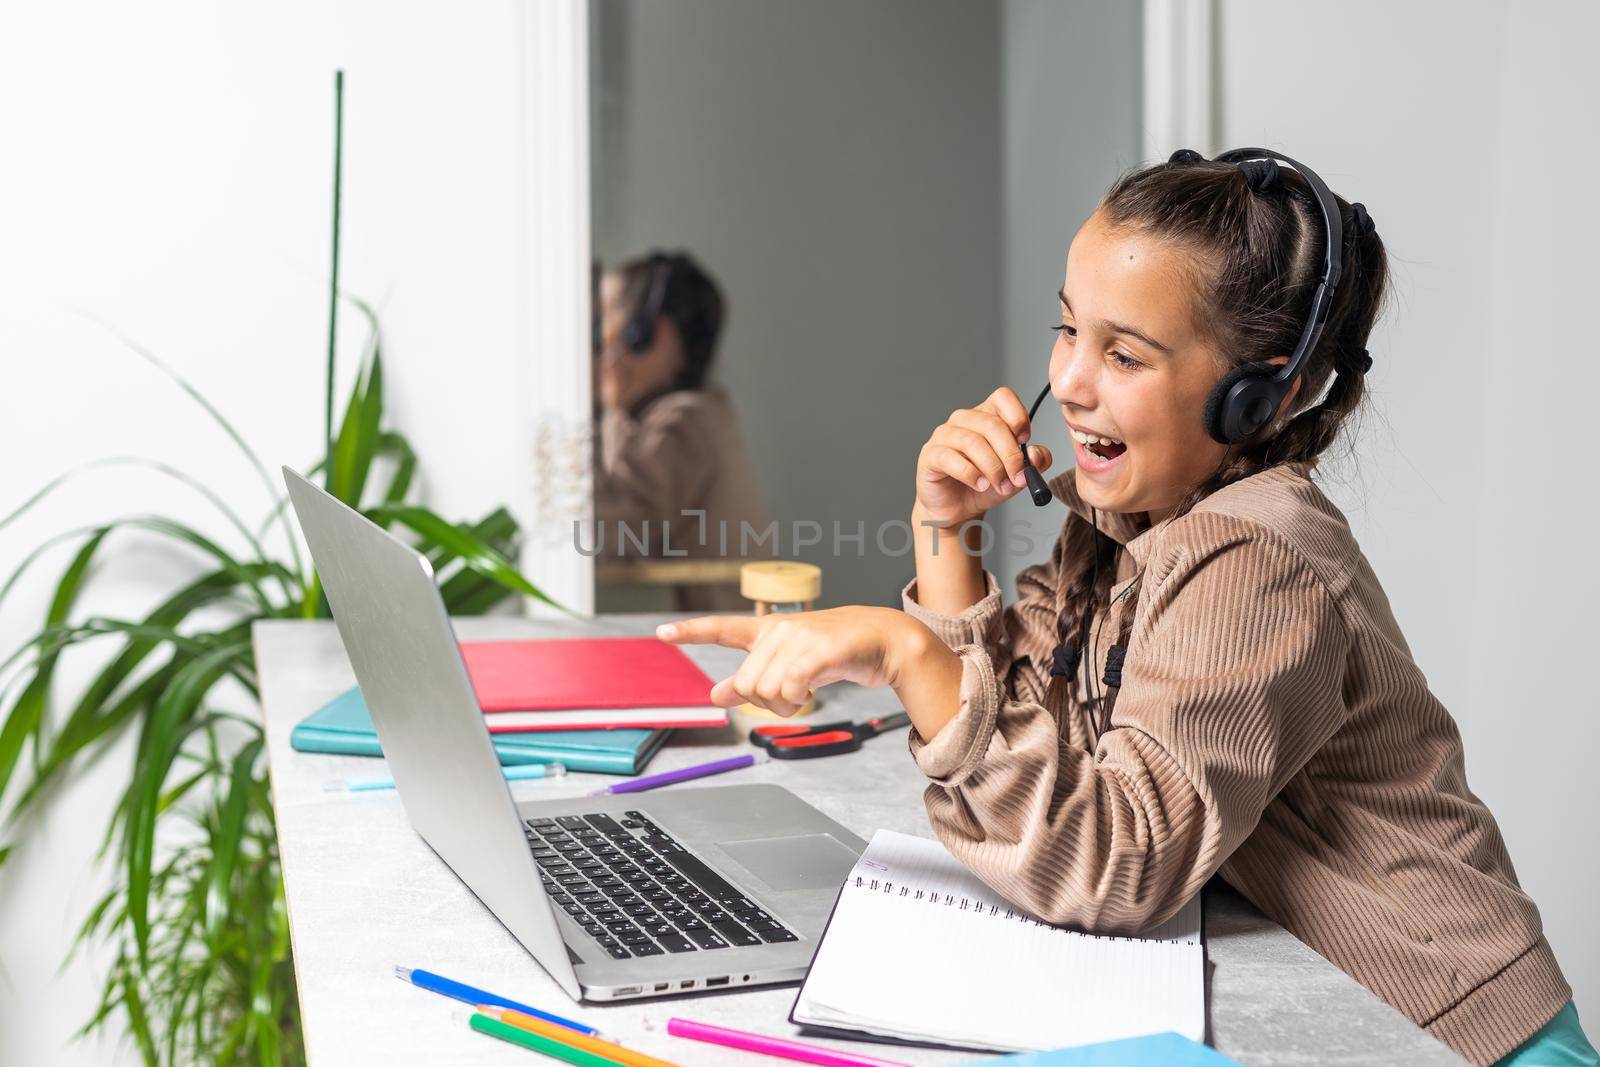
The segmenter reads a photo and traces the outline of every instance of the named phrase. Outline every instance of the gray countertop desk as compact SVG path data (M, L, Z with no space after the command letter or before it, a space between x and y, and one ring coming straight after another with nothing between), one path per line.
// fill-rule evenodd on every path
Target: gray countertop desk
M332 623L273 621L255 629L272 784L308 1056L312 1067L348 1067L359 1064L531 1064L548 1060L468 1031L464 1020L471 1009L393 978L393 964L422 967L595 1025L637 1050L695 1066L779 1061L668 1036L664 1024L673 1014L747 1030L793 1036L787 1016L796 991L794 985L604 1006L576 1006L413 832L393 791L355 794L325 792L329 779L380 772L378 760L298 753L288 745L291 726L355 681ZM1215 881L1204 897L1209 1041L1246 1067L1322 1064L1460 1064L1452 1053L1268 919L1233 891ZM856 753L818 760L764 763L703 784L769 781L783 785L866 839L879 827L932 837L921 800L924 782L898 733L871 741ZM502 618L460 620L461 639L647 633L665 616L602 616L589 623ZM750 749L740 728L681 732L656 756L648 770L654 773ZM893 692L835 685L824 691L827 717L860 718L897 709ZM814 1039L864 1054L928 1065L971 1063L983 1055ZM579 795L616 778L576 774L565 779L511 783L517 800ZM743 656L738 651L697 647L687 650L714 678L730 674Z

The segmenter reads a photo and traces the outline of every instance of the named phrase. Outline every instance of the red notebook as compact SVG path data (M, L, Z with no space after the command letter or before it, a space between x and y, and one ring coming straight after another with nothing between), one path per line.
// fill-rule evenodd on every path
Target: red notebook
M710 703L712 680L677 647L650 637L609 637L461 643L462 654L491 732L629 727L648 728L727 725L726 710Z

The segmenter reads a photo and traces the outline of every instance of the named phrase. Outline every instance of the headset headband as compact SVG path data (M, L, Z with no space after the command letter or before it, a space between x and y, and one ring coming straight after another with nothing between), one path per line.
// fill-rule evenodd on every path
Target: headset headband
M652 252L649 257L650 271L648 287L641 299L630 313L623 330L623 341L634 354L643 353L653 342L655 335L655 320L663 314L667 287L674 272L674 260L668 253Z
M1298 374L1318 343L1342 274L1343 222L1336 198L1321 178L1307 166L1288 156L1269 150L1254 147L1229 150L1215 157L1216 162L1237 164L1256 159L1270 159L1290 165L1303 179L1314 195L1323 218L1327 239L1321 276L1302 335L1290 359L1270 380L1286 387Z

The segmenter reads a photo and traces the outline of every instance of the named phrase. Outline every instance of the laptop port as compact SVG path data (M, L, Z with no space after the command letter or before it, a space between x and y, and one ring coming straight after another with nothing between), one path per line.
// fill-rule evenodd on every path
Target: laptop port
M671 983L661 982L663 983L656 983L654 987L654 991L659 992L667 990Z
M643 992L643 986L632 986L620 987L615 990L615 996L621 996L635 995Z
M706 986L710 987L725 986L729 984L730 980L730 976L721 976L723 977L709 978L706 981Z
M694 980L684 980L680 982L680 989L689 989L694 987Z

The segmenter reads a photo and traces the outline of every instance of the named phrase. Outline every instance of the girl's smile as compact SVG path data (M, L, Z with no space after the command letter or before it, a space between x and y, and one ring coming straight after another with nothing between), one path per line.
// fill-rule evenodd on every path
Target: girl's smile
M1067 420L1070 434L1074 441L1075 462L1078 469L1089 475L1109 475L1128 450L1126 444L1116 439L1085 430Z

